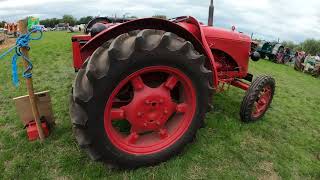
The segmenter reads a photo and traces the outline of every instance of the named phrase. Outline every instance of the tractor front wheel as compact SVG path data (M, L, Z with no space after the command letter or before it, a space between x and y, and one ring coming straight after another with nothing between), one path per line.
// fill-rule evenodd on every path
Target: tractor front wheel
M180 152L185 145L193 141L197 131L201 126L208 108L211 97L211 91L210 84L212 76L212 72L205 68L205 57L196 51L191 43L171 33L157 30L142 30L123 34L112 40L107 42L95 51L84 66L79 72L76 78L72 94L70 110L76 138L79 144L89 155L93 160L100 160L107 163L126 168L132 168L156 164L166 160Z
M269 60L273 62L276 62L276 56L272 54L269 54L268 57Z
M274 95L275 89L275 81L272 77L266 76L262 76L257 78L252 82L252 83L243 100L241 105L240 114L241 120L245 122L253 122L258 120L263 117L266 112L270 106L271 103Z

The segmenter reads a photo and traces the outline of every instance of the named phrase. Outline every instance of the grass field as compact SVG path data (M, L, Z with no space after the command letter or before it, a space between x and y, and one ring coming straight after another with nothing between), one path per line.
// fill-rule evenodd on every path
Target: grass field
M79 149L73 135L68 110L68 99L71 85L75 75L72 65L72 59L70 34L63 32L52 32L46 33L43 40L32 43L31 56L35 66L34 71L34 88L39 91L50 90L53 102L53 107L57 125L52 134L43 144L36 142L27 142L26 132L16 114L12 98L26 94L26 89L22 77L20 87L16 88L11 84L11 63L9 57L1 61L0 68L0 179L101 179L240 179L320 179L320 80L298 72L287 66L274 64L267 61L251 62L250 71L254 74L271 74L276 80L277 86L273 104L270 110L260 122L247 124L241 123L239 119L239 107L245 92L235 88L221 94L217 94L213 97L214 111L207 114L206 122L207 126L199 131L197 139L194 143L187 146L181 155L157 166L127 171L120 170L116 171L108 169L99 163L93 162Z

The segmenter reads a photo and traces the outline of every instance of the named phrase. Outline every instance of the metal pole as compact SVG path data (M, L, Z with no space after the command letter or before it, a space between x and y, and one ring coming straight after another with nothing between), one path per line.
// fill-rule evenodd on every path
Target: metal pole
M213 0L211 0L209 8L208 24L208 26L213 26L213 22L214 10Z

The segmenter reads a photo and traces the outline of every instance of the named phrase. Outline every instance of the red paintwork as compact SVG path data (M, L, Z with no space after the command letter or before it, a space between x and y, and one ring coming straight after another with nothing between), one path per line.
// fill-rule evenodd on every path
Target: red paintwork
M202 27L203 27L195 18L191 17L189 17L189 20L183 23L178 24L183 27L193 34L194 38L195 37L202 42L202 46L205 53L204 53L208 58L210 62L209 64L212 65L208 68L213 72L213 84L215 88L217 88L219 83L218 73L217 68L217 66L214 60L214 56L207 41L206 40L206 36L204 32Z
M261 93L259 98L257 102L255 102L254 110L252 111L252 115L255 119L256 118L260 116L266 111L271 99L272 95L272 89L269 84L268 86L264 87L263 91Z
M91 39L91 36L89 35L76 35L72 37L72 41L73 55L73 63L74 67L76 70L80 69L84 61L81 57L80 49L85 43Z
M202 28L206 37L206 41L207 41L210 47L210 49L217 49L222 51L232 57L232 58L237 64L239 68L240 72L244 73L246 74L248 70L248 65L249 57L251 49L251 41L250 37L235 31L227 30L219 28L204 26Z
M251 46L251 41L250 37L238 32L229 30L201 25L197 26L193 22L193 24L183 22L178 24L185 28L190 32L197 38L204 42L208 45L210 49L216 49L224 52L233 58L237 63L240 70L242 76L241 78L246 76L248 69L248 64ZM200 33L198 27L200 27L201 31ZM205 40L201 38L205 37ZM214 58L209 58L212 59Z
M231 86L232 85L239 88L244 90L247 91L249 89L250 85L246 83L239 80L234 80L231 82Z
M82 47L76 47L78 43L74 43L74 65L76 69L79 69L85 60L100 46L106 41L129 31L144 29L154 29L163 30L174 33L192 43L197 51L205 55L208 59L207 66L213 73L213 85L216 90L220 82L227 82L223 79L238 78L243 78L247 76L248 72L248 65L251 48L251 41L250 37L235 31L201 25L194 17L188 17L184 19L186 20L176 23L164 20L152 18L140 19L113 26L97 35L91 39ZM223 52L226 56L230 57L227 62L220 62L220 59L215 60L215 54L211 53L216 50ZM229 63L233 64L227 70L222 67L226 66ZM79 48L81 48L79 55Z
M33 141L39 138L39 135L35 121L31 121L27 126L26 128L27 130L28 139L29 141ZM49 130L46 122L42 122L42 128L44 132L45 137L47 137L49 134Z
M105 108L104 117L104 125L106 133L112 144L121 150L130 154L139 155L152 154L163 150L172 145L182 137L188 129L194 116L196 107L196 92L190 79L184 73L177 69L165 66L153 66L139 70L127 77L119 83L111 95ZM167 74L168 78L163 82L159 82L160 86L152 88L145 84L142 78L146 74L152 72L161 72ZM125 105L120 106L116 104L117 96L122 88L129 84L133 85L133 98ZM125 134L115 127L114 122L126 119L131 126L129 135ZM178 103L172 98L170 94L179 81L182 85L180 99ZM161 77L157 77L154 79L161 79Z

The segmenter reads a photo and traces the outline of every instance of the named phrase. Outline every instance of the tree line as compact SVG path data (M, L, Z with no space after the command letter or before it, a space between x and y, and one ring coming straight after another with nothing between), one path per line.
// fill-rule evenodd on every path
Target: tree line
M304 51L308 54L315 55L319 55L320 53L320 40L312 39L306 39L306 40L298 44L291 41L285 41L281 43L285 46L295 51Z
M46 27L54 28L55 26L56 25L60 23L67 23L71 26L73 26L79 24L86 24L95 17L91 16L88 16L82 17L78 19L71 15L63 15L63 17L61 19L57 18L51 18L40 20L40 24L45 26Z
M56 25L60 23L67 23L71 26L77 25L80 24L86 24L95 17L91 16L88 16L82 17L78 19L71 15L65 14L67 15L63 15L62 18L49 18L41 20L40 19L40 24L45 26L46 27L54 28L55 26ZM153 17L165 19L167 19L168 18L164 15L154 15ZM3 21L0 21L0 28L3 28L5 23L7 22ZM135 16L131 16L128 18L138 18Z
M51 18L40 20L40 24L45 26L46 27L54 28L55 26L56 25L60 23L67 23L71 26L73 26L79 24L86 24L95 17L91 16L88 16L82 17L78 19L71 15L63 15L63 17L61 18ZM5 23L7 22L3 21L0 21L0 28L3 28Z
M52 18L46 19L40 21L40 24L45 26L46 27L51 27L51 28L55 27L56 24L63 23L67 23L71 26L77 25L80 24L86 24L94 18L93 16L88 16L82 17L78 19L71 15L62 15L64 16L60 19L56 18ZM137 18L136 16L132 16L128 18Z

